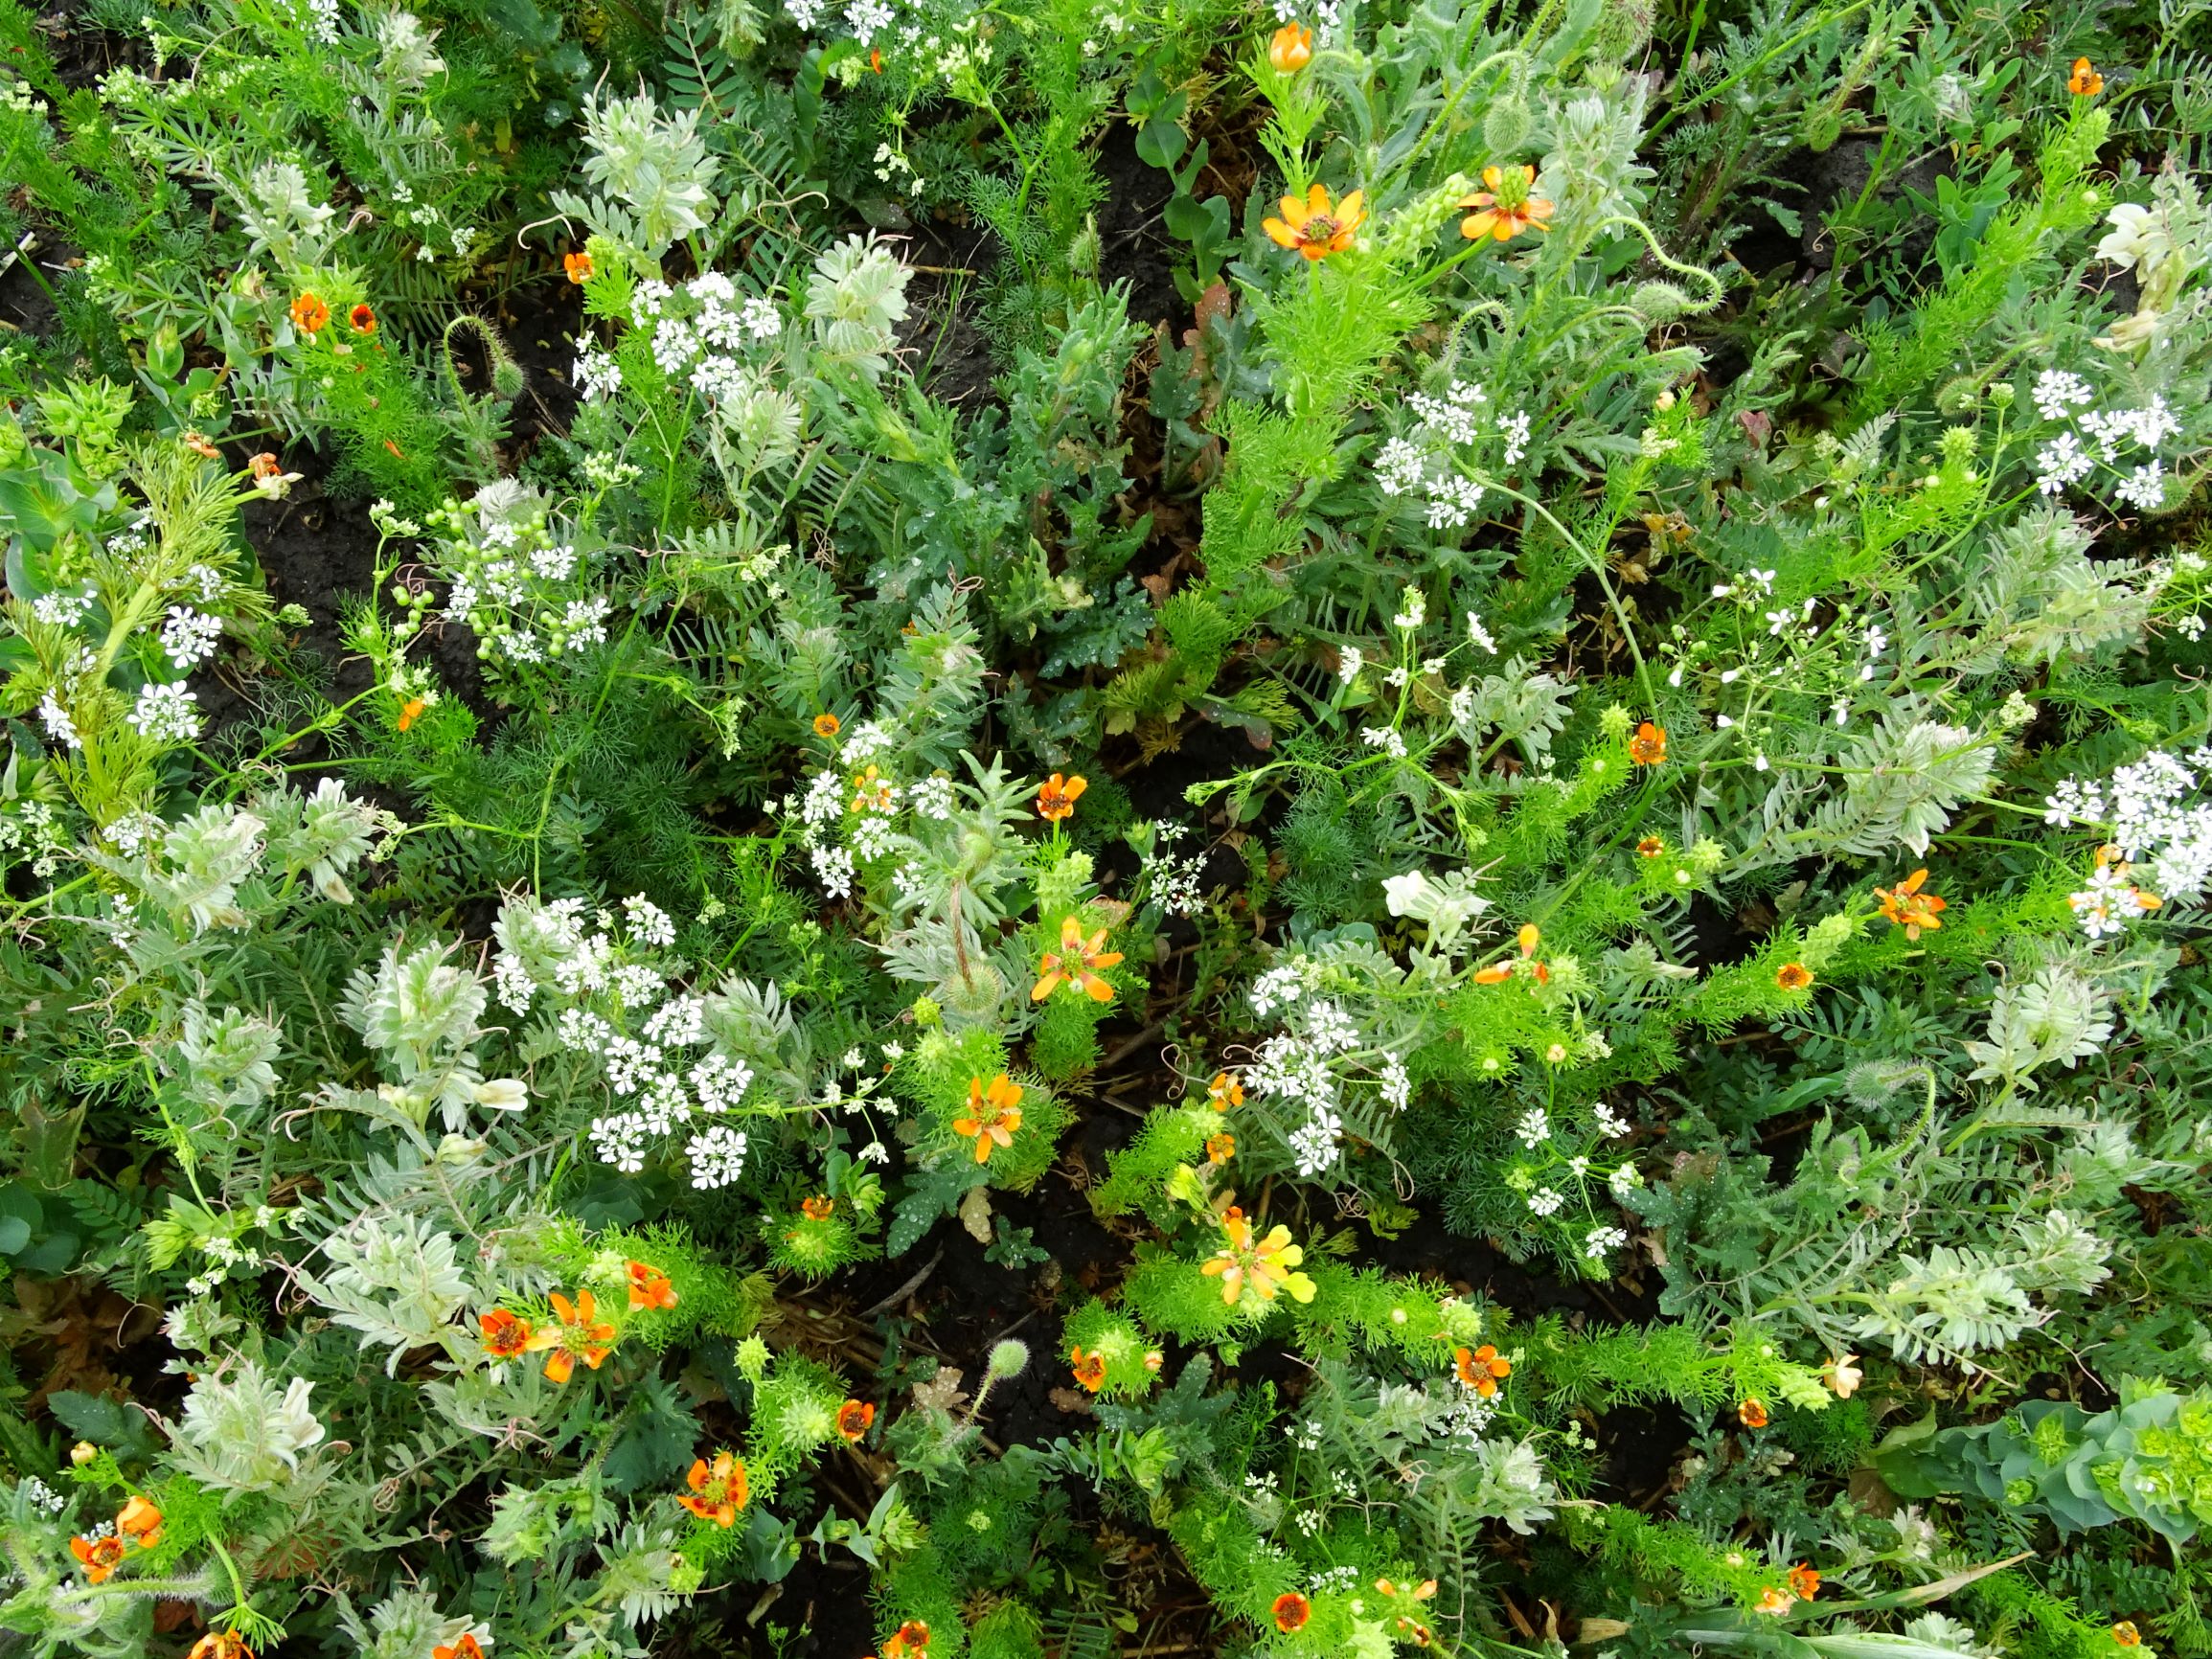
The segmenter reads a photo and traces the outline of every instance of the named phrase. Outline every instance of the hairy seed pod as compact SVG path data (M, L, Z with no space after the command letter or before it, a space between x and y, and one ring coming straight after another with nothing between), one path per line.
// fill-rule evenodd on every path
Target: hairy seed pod
M1490 106L1484 120L1483 133L1486 149L1492 157L1507 160L1516 156L1527 141L1533 125L1532 118L1526 103L1516 89Z
M1690 298L1680 286L1671 283L1653 280L1639 284L1632 292L1631 303L1633 308L1653 326L1674 322L1691 307Z

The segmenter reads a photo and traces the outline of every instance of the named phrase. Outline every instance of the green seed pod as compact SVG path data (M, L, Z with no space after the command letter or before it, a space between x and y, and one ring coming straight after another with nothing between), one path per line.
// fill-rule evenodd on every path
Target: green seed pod
M1677 284L1656 280L1640 283L1633 291L1631 302L1633 308L1653 325L1662 325L1676 320L1691 307L1689 297Z
M1506 159L1516 156L1526 143L1533 126L1532 117L1525 102L1516 88L1491 105L1484 119L1483 133L1486 149L1494 158Z

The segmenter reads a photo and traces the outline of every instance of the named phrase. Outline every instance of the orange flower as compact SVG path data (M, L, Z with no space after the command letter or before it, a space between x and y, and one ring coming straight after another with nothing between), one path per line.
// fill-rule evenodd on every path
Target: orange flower
M353 305L349 313L349 324L356 333L374 335L377 329L377 320L372 307L366 302Z
M280 476L282 468L280 459L273 452L262 452L250 457L247 464L250 475L258 481Z
M1033 1002L1041 1002L1063 983L1078 987L1095 1001L1105 1003L1113 1000L1113 988L1096 971L1121 964L1123 953L1104 950L1108 931L1101 926L1085 943L1079 921L1071 915L1063 919L1060 953L1047 952L1042 959L1039 978L1032 992Z
M881 74L883 70L883 59L880 48L871 49L870 61L872 72L878 74Z
M1790 1592L1778 1587L1768 1586L1764 1588L1754 1610L1762 1614L1780 1615L1788 1612L1797 1600Z
M1820 1587L1821 1574L1808 1564L1801 1563L1790 1569L1788 1576L1789 1589L1799 1599L1809 1601L1816 1598Z
M1056 772L1039 787L1037 797L1037 810L1045 820L1057 824L1073 815L1076 802L1087 786L1086 782L1080 774L1063 780L1061 774Z
M1524 230L1548 231L1548 226L1541 222L1554 213L1554 202L1529 193L1537 176L1536 169L1527 165L1505 170L1494 165L1483 170L1483 181L1488 188L1460 200L1459 207L1473 210L1461 223L1462 238L1474 241L1487 236L1500 242L1511 239Z
M2132 1622L2123 1621L2110 1625L2110 1633L2115 1643L2123 1647L2132 1648L2140 1645L2141 1639L2139 1631Z
M1271 1609L1276 1628L1286 1634L1294 1633L1307 1624L1311 1616L1311 1603L1302 1593L1287 1592L1275 1599Z
M1224 1071L1218 1074L1209 1085L1208 1095L1216 1110L1223 1112L1243 1103L1244 1096L1240 1078L1234 1073Z
M253 1651L236 1631L226 1630L204 1634L191 1649L188 1659L255 1659Z
M872 810L887 814L892 808L896 796L895 784L882 777L878 767L871 764L853 777L852 784L855 791L851 809L855 812Z
M833 713L825 713L815 716L811 723L812 729L816 736L826 739L834 738L841 730L841 722Z
M533 1332L529 1324L509 1310L495 1307L480 1317L481 1343L485 1352L499 1360L515 1357L530 1350Z
M1288 1226L1276 1225L1266 1237L1258 1237L1240 1207L1231 1206L1220 1218L1225 1243L1201 1267L1202 1275L1221 1278L1223 1305L1235 1307L1242 1301L1247 1283L1263 1302L1272 1302L1280 1290L1288 1289L1293 1300L1305 1305L1312 1300L1316 1289L1310 1276L1298 1270L1303 1261L1303 1248L1293 1243Z
M834 1201L827 1195L809 1196L801 1202L801 1210L806 1218L812 1221L822 1221L830 1218L834 1209Z
M1788 990L1799 990L1808 987L1813 982L1813 974L1800 963L1790 962L1778 968L1775 978L1779 988Z
M1102 1352L1093 1352L1087 1355L1079 1345L1073 1348L1071 1355L1072 1370L1075 1380L1089 1393L1096 1394L1103 1388L1106 1375L1106 1362Z
M433 1648L433 1659L486 1659L485 1652L475 1636L471 1633L465 1633L451 1646L441 1645Z
M195 430L188 430L179 440L188 449L207 460L221 460L221 450L203 434Z
M883 1648L883 1659L903 1659L906 1654L918 1652L927 1648L930 1638L926 1622L911 1620L903 1623Z
M1271 36L1267 54L1268 61L1277 72L1286 75L1294 75L1308 65L1312 56L1312 34L1293 21L1283 25Z
M1947 901L1938 896L1920 892L1929 873L1924 868L1915 871L1904 880L1888 889L1873 889L1882 918L1904 928L1908 940L1917 940L1923 930L1941 930L1937 915L1947 908Z
M130 1539L142 1548L152 1548L157 1544L164 1518L160 1510L147 1499L133 1494L120 1511L116 1524L119 1534Z
M1205 1143L1205 1150L1210 1163L1217 1166L1227 1163L1235 1154L1236 1145L1234 1136L1226 1131L1210 1136Z
M1356 232L1364 221L1363 192L1354 191L1334 206L1325 185L1314 183L1304 201L1288 194L1279 199L1283 217L1266 217L1262 228L1280 246L1299 252L1308 261L1317 261L1352 246Z
M573 1374L575 1360L582 1357L591 1369L598 1370L611 1352L616 1333L612 1325L597 1319L596 1303L590 1289L579 1288L575 1305L558 1291L550 1297L558 1324L533 1332L524 1345L526 1351L553 1350L544 1365L544 1376L558 1384L565 1383Z
M876 1405L848 1398L839 1407L836 1418L836 1432L850 1443L855 1443L862 1440L872 1426L876 1414Z
M1454 1351L1454 1365L1459 1381L1486 1398L1497 1393L1497 1379L1511 1375L1511 1363L1498 1354L1493 1345L1486 1344L1472 1351L1461 1346Z
M1666 760L1666 734L1662 728L1649 721L1641 722L1630 741L1629 754L1632 762L1641 765L1653 765L1661 763Z
M1656 835L1648 835L1639 840L1636 850L1639 855L1646 858L1656 858L1665 852L1665 844L1662 838Z
M1521 960L1531 960L1541 937L1539 928L1535 923L1524 923L1516 932L1516 943ZM1515 965L1509 962L1492 965L1476 971L1471 977L1476 984L1491 985L1502 983L1511 976ZM1548 982L1548 968L1540 962L1532 962L1532 973L1540 985Z
M422 697L411 698L403 705L397 722L397 729L401 732L408 731L426 709L427 703Z
M111 1577L124 1559L125 1544L122 1536L113 1534L96 1539L80 1536L73 1537L70 1544L71 1553L84 1567L87 1579L94 1584L103 1583Z
M987 1163L993 1146L1010 1147L1013 1133L1020 1128L1023 1117L1018 1105L1024 1092L1002 1072L986 1087L981 1078L971 1078L966 1115L953 1120L954 1133L975 1139L975 1162L979 1165Z
M595 275L594 263L588 253L578 251L563 255L563 266L568 282L575 285L582 285Z
M304 291L295 298L290 307L290 314L296 326L303 331L311 335L322 330L330 321L330 308L320 298L310 291Z
M677 1495L679 1504L699 1518L709 1520L725 1529L733 1526L737 1515L749 1502L749 1480L744 1463L727 1451L718 1453L711 1466L704 1460L696 1460L687 1476L688 1492Z
M2068 82L2069 92L2078 97L2096 97L2103 89L2103 77L2094 69L2089 57L2082 57L2074 59Z
M1739 1405L1737 1414L1744 1426L1754 1429L1764 1428L1769 1421L1768 1413L1762 1400L1754 1396L1743 1400Z
M677 1305L678 1297L670 1279L659 1270L644 1262L632 1261L627 1262L628 1299L630 1308L672 1308Z

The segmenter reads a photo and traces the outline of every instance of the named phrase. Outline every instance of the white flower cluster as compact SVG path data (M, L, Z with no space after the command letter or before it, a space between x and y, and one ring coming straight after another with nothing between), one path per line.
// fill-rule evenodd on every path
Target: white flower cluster
M2107 829L2111 854L2102 854L2086 889L2068 896L2078 920L2090 939L2109 937L2156 903L2199 898L2212 882L2212 804L2199 792L2212 774L2212 747L2199 747L2186 758L2158 750L2116 770L2103 784L2075 779L2064 780L2045 801L2045 823L2064 829L2080 823ZM2137 867L2146 864L2151 892L2145 893L2130 878Z
M1201 907L1202 899L1199 887L1207 858L1205 852L1180 856L1173 851L1173 844L1188 833L1187 826L1164 821L1152 825L1153 852L1143 865L1143 874L1152 895L1168 916L1194 917Z
M611 601L603 594L564 591L586 572L587 561L574 545L555 537L544 498L531 488L509 481L481 489L470 502L454 504L432 517L446 533L438 542L450 588L443 613L447 621L467 625L479 638L479 655L517 664L537 663L605 642Z
M214 653L222 632L222 619L181 605L169 608L160 635L160 647L177 670L188 671Z
M1400 1057L1362 1040L1361 1032L1338 1001L1320 995L1320 964L1300 955L1259 975L1248 994L1254 1012L1265 1018L1280 1014L1287 1029L1261 1042L1253 1063L1242 1073L1243 1084L1255 1098L1284 1101L1303 1110L1303 1120L1287 1134L1300 1178L1319 1180L1338 1165L1345 1086L1374 1086L1390 1111L1402 1111L1410 1099L1410 1078Z
M1441 398L1414 392L1406 401L1418 420L1412 436L1392 438L1385 443L1376 460L1378 488L1387 496L1419 496L1426 499L1425 517L1430 529L1463 528L1471 522L1484 493L1482 486L1461 475L1451 451L1471 447L1494 432L1503 439L1498 464L1507 470L1520 465L1530 441L1531 420L1523 411L1486 416L1489 398L1481 387L1454 379Z
M125 717L128 724L150 741L170 743L191 742L198 737L202 726L195 693L179 684L148 683L141 687L134 708Z
M2065 371L2046 370L2040 374L2030 395L2038 412L2046 422L2071 421L2078 430L2063 430L2046 441L2036 453L2037 489L2051 497L2089 477L2100 463L2120 476L2111 492L2121 502L2141 511L2155 511L2164 504L2166 476L2155 449L2166 438L2179 434L2180 426L2161 397L2153 396L2144 407L2106 411L2091 407L2095 395L2082 376ZM2130 450L2153 451L2147 460L2137 461L2123 453Z

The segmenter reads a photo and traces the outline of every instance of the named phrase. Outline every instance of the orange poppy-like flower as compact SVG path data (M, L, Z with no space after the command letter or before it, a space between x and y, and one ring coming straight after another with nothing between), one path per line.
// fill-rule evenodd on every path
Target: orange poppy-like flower
M1106 1376L1106 1362L1102 1352L1094 1352L1088 1354L1078 1345L1072 1349L1071 1362L1074 1378L1086 1391L1096 1395L1103 1387Z
M221 460L221 450L203 434L195 430L189 430L179 439L186 448L207 460Z
M1665 844L1662 838L1656 835L1648 835L1639 840L1636 849L1639 855L1646 858L1656 858L1665 852Z
M1738 1406L1737 1414L1742 1424L1747 1428L1758 1429L1767 1426L1770 1420L1764 1402L1756 1397L1745 1398Z
M1205 1150L1210 1163L1217 1166L1227 1163L1235 1154L1236 1143L1233 1134L1221 1132L1206 1138Z
M550 1297L558 1323L531 1333L524 1346L527 1352L552 1349L544 1367L544 1376L558 1384L565 1383L573 1374L575 1359L582 1358L591 1369L598 1370L611 1352L616 1334L613 1325L598 1320L595 1299L588 1288L579 1288L575 1305L558 1291Z
M871 764L852 778L855 793L851 809L856 813L872 809L880 813L888 813L892 808L896 796L896 786L891 781L883 778L878 767Z
M1641 722L1629 742L1629 755L1633 763L1641 765L1653 765L1661 763L1666 760L1667 736L1662 728L1650 721Z
M749 1480L744 1463L731 1452L718 1452L710 1466L705 1460L696 1460L687 1476L688 1492L677 1495L679 1504L694 1514L726 1529L733 1526L737 1515L749 1503Z
M1822 1575L1809 1564L1801 1563L1790 1568L1787 1577L1790 1590L1799 1599L1809 1601L1817 1598Z
M70 1548L73 1555L83 1566L87 1579L94 1584L103 1583L113 1575L125 1557L125 1542L120 1535L111 1534L98 1539L77 1536L71 1539Z
M1032 1002L1041 1002L1063 983L1078 987L1095 1001L1105 1003L1113 1000L1113 988L1097 971L1116 966L1124 960L1123 953L1104 949L1108 931L1102 926L1085 942L1079 922L1072 915L1063 919L1060 953L1048 952L1042 957L1039 979L1032 989Z
M503 1308L494 1308L480 1316L481 1344L485 1352L502 1361L530 1352L533 1333L531 1326L517 1315Z
M1087 786L1086 780L1078 775L1064 779L1057 771L1039 787L1037 797L1037 810L1045 820L1057 824L1073 815L1076 803Z
M1776 972L1776 984L1785 990L1798 990L1809 987L1813 981L1813 974L1800 963L1791 962L1782 966Z
M1287 1592L1275 1599L1271 1609L1276 1628L1286 1634L1295 1633L1309 1622L1311 1615L1311 1604L1307 1597L1297 1592Z
M1486 1398L1497 1393L1497 1380L1511 1375L1511 1363L1498 1354L1494 1345L1485 1344L1471 1352L1463 1346L1454 1350L1454 1366L1459 1381Z
M582 285L595 275L595 264L587 252L576 251L563 255L563 268L569 283L575 285Z
M883 59L880 48L871 49L870 57L871 72L880 75L883 71Z
M250 457L247 464L250 475L258 481L279 476L282 470L281 462L273 452L262 452Z
M866 1436L876 1417L876 1408L873 1403L848 1398L839 1407L836 1418L836 1432L850 1443L856 1443Z
M1208 1096L1216 1110L1225 1112L1234 1106L1243 1105L1244 1099L1244 1093L1238 1074L1225 1071L1217 1074L1209 1085Z
M1547 231L1549 227L1541 222L1555 212L1555 203L1530 194L1538 172L1529 165L1507 169L1492 166L1483 169L1483 182L1488 188L1463 198L1457 205L1473 211L1460 223L1462 237L1475 241L1487 236L1501 243L1527 230Z
M409 698L402 707L397 722L397 729L401 732L407 732L425 711L427 707L425 699L419 697Z
M975 1140L975 1162L979 1165L987 1163L993 1147L1010 1147L1013 1133L1020 1128L1023 1115L1018 1104L1024 1091L1002 1072L986 1086L980 1078L971 1078L966 1115L955 1119L952 1126L956 1134Z
M451 1646L441 1645L433 1648L433 1659L486 1659L485 1653L477 1638L471 1633L465 1633Z
M1531 963L1532 974L1539 984L1548 983L1548 967L1540 962L1531 961L1540 939L1540 930L1535 923L1525 923L1516 931L1516 942L1520 960ZM1502 983L1511 976L1515 966L1512 962L1492 965L1476 971L1471 977L1476 984L1491 985Z
M157 1544L164 1518L161 1511L149 1501L134 1494L126 1502L120 1512L116 1523L118 1534L144 1548L152 1548Z
M815 716L811 723L812 729L816 736L826 739L834 738L842 728L840 718L832 713L825 713Z
M1293 21L1283 25L1271 36L1267 54L1269 64L1282 75L1294 75L1309 64L1312 56L1312 33Z
M1788 1591L1779 1587L1767 1586L1763 1589L1759 1600L1754 1608L1756 1612L1768 1615L1780 1615L1788 1612L1797 1600Z
M881 1659L904 1659L905 1655L919 1652L929 1646L929 1628L924 1621L911 1620L903 1623L884 1646Z
M2082 57L2074 59L2068 82L2069 92L2078 97L2096 97L2103 89L2103 78L2094 68L2089 57Z
M631 1308L666 1309L675 1307L679 1299L671 1280L659 1270L644 1262L633 1261L627 1263L628 1285L628 1302Z
M296 326L303 331L309 334L319 333L329 324L331 314L328 306L311 291L304 291L295 298L290 307L290 314Z
M1263 1238L1256 1238L1252 1225L1239 1207L1232 1206L1220 1217L1225 1243L1201 1267L1202 1275L1222 1278L1222 1302L1233 1307L1240 1302L1247 1283L1263 1301L1273 1302L1279 1291L1288 1289L1294 1301L1307 1305L1316 1293L1312 1279L1298 1269L1303 1261L1303 1248L1291 1242L1288 1228L1279 1224Z
M2115 1643L2123 1647L2132 1648L2139 1646L2141 1641L2140 1632L2132 1621L2122 1621L2110 1625L2110 1633Z
M1886 920L1904 928L1908 940L1917 940L1923 930L1940 930L1939 913L1947 908L1947 901L1939 896L1921 892L1929 873L1923 867L1890 889L1876 888L1873 892L1879 902L1881 915Z
M1266 217L1262 228L1279 246L1296 251L1310 261L1317 261L1350 247L1365 216L1362 192L1355 190L1334 206L1327 187L1315 182L1304 200L1290 194L1280 198L1281 217Z
M372 307L365 303L353 305L349 313L349 324L355 333L374 335L377 329L377 320Z
M833 1213L834 1201L827 1195L809 1196L801 1202L802 1215L810 1221L823 1221L829 1219Z
M236 1631L224 1630L207 1633L200 1638L190 1651L187 1659L256 1659L253 1650Z

